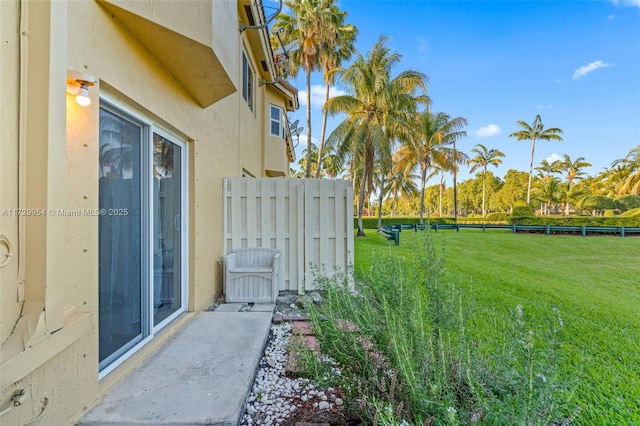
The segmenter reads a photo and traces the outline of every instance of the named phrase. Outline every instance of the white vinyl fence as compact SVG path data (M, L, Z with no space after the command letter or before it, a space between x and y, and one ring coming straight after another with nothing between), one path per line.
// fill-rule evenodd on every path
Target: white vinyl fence
M341 180L277 178L224 178L224 254L236 249L246 247L262 247L275 248L282 251L279 290L294 290L299 293L314 289L312 265L322 267L328 275L337 270L344 271L353 263L353 190L349 181Z

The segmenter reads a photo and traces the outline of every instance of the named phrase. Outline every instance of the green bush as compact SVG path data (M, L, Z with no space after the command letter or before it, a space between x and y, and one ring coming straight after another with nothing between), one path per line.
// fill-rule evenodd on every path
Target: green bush
M602 195L590 195L583 199L578 202L576 207L579 209L594 211L603 211L609 209L620 209L624 208L623 204L617 200L614 200L606 196Z
M640 207L629 210L628 210L622 213L619 217L624 218L636 218L640 219Z
M614 217L615 215L615 210L611 209L606 209L603 215L603 217Z
M509 218L509 214L504 212L491 212L493 213L488 213L485 218L486 221L495 222L507 222Z
M492 224L508 223L508 219L509 215L506 213L489 213L486 218L478 217L458 217L458 223L463 224L471 224L494 223ZM407 216L403 217L382 217L382 225L385 226L398 225L402 224L407 225L419 224L420 222L419 217L411 216ZM424 216L424 224L455 224L455 218L451 217L428 217ZM378 225L378 218L368 217L363 218L363 225L365 229L377 229ZM354 228L357 229L357 216L354 220Z
M557 365L562 354L559 337L563 324L556 311L544 329L532 329L519 305L509 319L496 315L482 319L495 325L492 335L472 336L470 320L475 304L460 286L446 279L442 258L436 254L428 234L424 234L424 247L416 247L410 259L394 257L389 254L378 256L369 270L353 280L345 276L317 276L317 282L327 300L317 305L310 302L305 305L325 360L318 361L311 357L299 357L311 361L310 372L321 372L324 383L345 388L347 396L347 407L357 412L366 424L448 424L452 425L467 424L569 424L574 408L568 401L569 378L561 377ZM332 368L318 368L317 362L328 363ZM338 368L330 378L327 374L334 366Z
M520 225L539 225L562 226L598 226L619 227L623 226L628 227L636 227L640 226L640 216L634 217L621 215L613 217L593 216L577 216L555 217L549 217L539 216L528 218L512 218L511 222Z
M618 198L615 200L622 204L625 210L629 210L633 209L640 208L640 195L635 195L631 194L629 195L625 195Z
M505 213L489 213L485 218L477 217L472 218L466 217L458 217L458 224L509 224L532 225L571 226L583 226L640 227L640 216L639 209L633 209L614 217L610 217L583 215L553 217L529 215L509 215ZM419 224L419 217L408 216L406 217L382 217L382 225ZM424 217L424 224L451 224L455 223L454 217L430 218ZM365 229L377 229L378 225L378 218L363 218L363 224ZM517 212L521 213L525 213L532 210L527 207ZM357 229L357 218L354 218L354 228Z
M524 202L516 202L513 207L511 215L511 219L534 217L535 214L531 206Z

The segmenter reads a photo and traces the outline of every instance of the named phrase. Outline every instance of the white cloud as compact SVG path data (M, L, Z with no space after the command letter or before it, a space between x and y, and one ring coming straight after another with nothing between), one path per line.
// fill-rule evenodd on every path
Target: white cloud
M305 148L308 146L307 142L307 138L306 129L299 137L299 147L301 148ZM312 136L312 143L317 146L319 145L319 140L315 137ZM295 138L294 136L294 144L296 143Z
M555 153L553 153L548 157L544 159L550 164L551 164L556 161L564 158Z
M574 73L572 77L573 80L577 80L586 75L597 69L611 66L611 63L606 63L601 60L600 60L589 63L589 64L581 67L577 69Z
M322 85L311 85L311 104L313 107L322 108L325 102L326 86ZM307 105L307 93L306 89L304 89L299 91L298 97L300 102L300 105L306 107ZM347 93L332 86L329 93L329 98L333 97L343 95Z
M477 136L481 138L494 136L500 134L503 130L498 126L494 124L490 124L482 127L473 133Z
M636 7L640 8L640 0L610 0L615 6L619 5L631 7Z

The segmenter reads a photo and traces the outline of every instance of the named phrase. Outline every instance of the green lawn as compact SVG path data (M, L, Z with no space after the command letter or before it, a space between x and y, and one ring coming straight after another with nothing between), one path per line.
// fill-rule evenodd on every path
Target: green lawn
M592 237L515 234L509 232L464 230L431 232L436 251L443 251L447 274L467 288L477 302L474 314L476 333L490 333L494 325L482 320L483 314L490 311L508 313L521 304L532 322L549 320L552 308L558 308L564 321L564 355L561 367L568 375L575 378L575 400L584 408L576 423L588 425L640 425L640 238L597 236ZM405 257L412 256L425 232L402 231L399 247L388 242L374 230L367 230L367 238L355 238L355 273L370 266L375 250L385 250Z

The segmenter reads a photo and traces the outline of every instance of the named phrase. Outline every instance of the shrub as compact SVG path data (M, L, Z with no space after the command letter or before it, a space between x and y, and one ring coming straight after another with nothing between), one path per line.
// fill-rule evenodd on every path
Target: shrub
M345 389L349 398L348 407L357 411L366 423L393 424L559 424L568 420L573 408L568 404L565 389L569 382L560 376L554 365L561 354L560 335L563 323L556 312L547 329L531 329L520 306L511 318L482 318L497 326L494 336L475 336L468 330L474 303L460 286L445 279L442 256L437 256L427 233L425 237L424 247L416 248L412 259L399 259L387 254L377 258L369 272L353 280L346 276L316 277L327 299L323 304L306 304L322 354L328 356L327 362L336 364L340 368L328 381ZM315 365L312 370L321 371L326 381L328 368L319 368Z
M520 218L534 217L535 214L531 206L524 202L516 202L513 207L511 216L512 220Z
M505 222L509 219L509 214L504 212L491 212L493 213L489 213L485 216L486 221L497 222Z
M623 204L616 200L612 200L612 199L603 195L591 195L586 197L579 202L576 207L584 210L588 210L596 212L601 212L608 209L618 209L623 208Z
M630 194L629 195L625 195L618 198L615 200L622 204L624 210L629 210L633 209L640 208L640 195L636 195Z
M637 208L635 208L624 212L618 217L625 218L640 218L640 207L639 207Z
M608 209L604 211L603 217L614 217L615 215L615 210L611 209Z
M614 217L592 216L575 216L553 217L546 217L540 216L528 218L517 218L517 224L522 225L540 225L563 226L599 226L618 227L622 226L629 227L635 227L640 226L640 216L635 216L622 214Z

